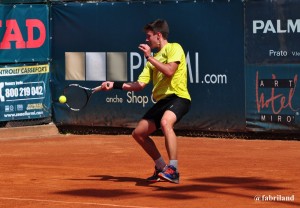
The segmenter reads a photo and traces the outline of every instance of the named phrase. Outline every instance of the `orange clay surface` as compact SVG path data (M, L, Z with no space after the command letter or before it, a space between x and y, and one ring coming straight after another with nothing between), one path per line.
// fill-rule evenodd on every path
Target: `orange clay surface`
M116 136L98 135L55 135L38 137L32 136L24 138L11 139L0 130L0 207L7 208L138 208L248 208L277 208L300 207L300 141L223 139L178 137L179 153L179 170L181 175L180 184L173 184L168 182L148 183L143 179L153 174L153 163L150 159L129 135ZM167 159L164 147L164 137L157 136L153 138L162 152L163 156Z

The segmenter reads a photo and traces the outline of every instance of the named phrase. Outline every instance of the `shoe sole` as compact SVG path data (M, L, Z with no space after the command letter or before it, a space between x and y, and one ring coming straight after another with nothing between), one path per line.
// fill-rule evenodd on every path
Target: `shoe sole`
M169 181L169 182L179 184L179 179L171 179L167 177L163 174L158 174L158 175L161 179Z
M161 180L161 178L156 178L158 179L148 180L146 181L148 182L155 183L156 182L160 182Z

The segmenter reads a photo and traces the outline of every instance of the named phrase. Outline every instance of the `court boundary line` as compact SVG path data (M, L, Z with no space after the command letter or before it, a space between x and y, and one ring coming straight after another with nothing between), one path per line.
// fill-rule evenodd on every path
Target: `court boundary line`
M109 204L105 203L87 202L70 201L54 200L41 199L25 198L7 197L0 197L0 200L6 200L19 201L23 201L40 202L55 203L66 204L70 204L87 205L103 206L112 207L130 208L158 208L156 207L136 206L132 205L127 205Z

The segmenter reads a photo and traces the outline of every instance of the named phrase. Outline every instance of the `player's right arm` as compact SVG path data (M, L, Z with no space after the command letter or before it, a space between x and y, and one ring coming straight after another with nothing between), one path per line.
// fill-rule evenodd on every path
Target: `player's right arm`
M101 88L102 90L106 90L119 89L129 91L138 91L143 90L146 86L147 84L138 81L134 82L118 82L106 81L101 84ZM117 86L119 87L116 87Z
M116 82L110 81L106 81L101 84L101 89L103 90L107 90L118 89L128 91L138 91L143 90L150 81L152 76L151 64L148 61L147 63L143 70L139 76L137 81L133 82L129 82L115 81Z
M128 91L138 91L143 90L146 86L146 84L145 83L136 81L137 82L124 83L122 89Z

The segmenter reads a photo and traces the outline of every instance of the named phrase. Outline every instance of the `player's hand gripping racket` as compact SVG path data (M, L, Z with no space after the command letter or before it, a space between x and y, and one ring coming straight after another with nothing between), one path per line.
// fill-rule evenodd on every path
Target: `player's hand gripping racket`
M75 111L79 111L86 107L92 95L97 91L101 90L101 87L99 90L99 87L95 88L90 88L84 87L78 84L69 84L64 90L64 94L67 99L66 100L66 106L70 108L68 109Z

